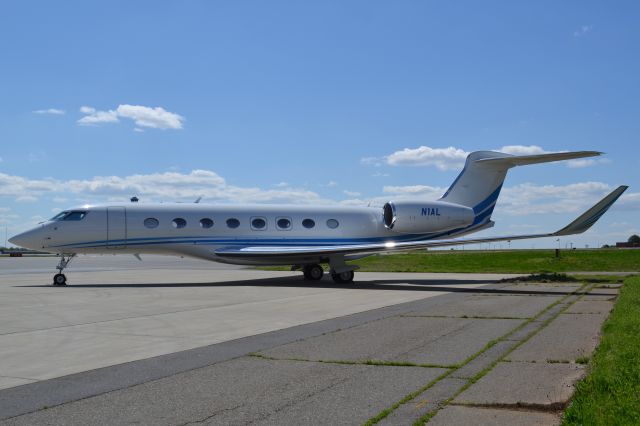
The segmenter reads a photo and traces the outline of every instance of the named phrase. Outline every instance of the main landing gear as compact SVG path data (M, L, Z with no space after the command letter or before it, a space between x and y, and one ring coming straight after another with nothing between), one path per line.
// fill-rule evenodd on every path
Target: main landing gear
M330 260L330 268L331 266L330 274L334 282L340 284L352 283L354 278L354 270L358 268L356 265L345 265L343 258L332 262ZM324 275L324 271L321 265L317 264L308 264L301 267L305 278L305 279L311 281L318 281L322 279ZM300 268L297 265L295 269Z
M351 270L350 271L346 271L341 273L332 272L331 275L332 278L335 283L343 284L346 283L352 283L354 278L354 272L355 271Z
M322 279L324 275L324 271L321 265L315 264L309 264L311 265L306 265L302 268L305 280L317 281Z
M60 262L58 264L56 268L60 273L55 274L53 278L53 286L66 286L66 277L63 273L63 271L68 265L71 261L76 255L75 253L71 254L61 254Z

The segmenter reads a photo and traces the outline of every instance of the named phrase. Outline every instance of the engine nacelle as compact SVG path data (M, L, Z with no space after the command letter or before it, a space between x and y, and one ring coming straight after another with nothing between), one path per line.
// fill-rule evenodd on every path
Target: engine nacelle
M383 210L383 222L386 228L399 233L424 233L445 231L467 226L473 223L475 216L472 208L456 204L440 201L434 201L432 202L389 202L384 205Z

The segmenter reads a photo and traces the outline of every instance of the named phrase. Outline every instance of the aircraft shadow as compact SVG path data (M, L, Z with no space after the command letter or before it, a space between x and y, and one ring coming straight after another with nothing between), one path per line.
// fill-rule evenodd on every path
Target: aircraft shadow
M457 288L456 285L483 284L501 284L494 280L478 279L436 279L430 280L410 279L391 279L356 282L349 284L336 284L328 276L320 281L307 281L299 277L281 277L218 282L182 283L125 283L71 284L60 289L87 288L188 288L245 287L304 288L327 289L377 290L440 292L510 295L545 295L562 296L571 292L538 290L527 289L519 290L515 288ZM48 285L21 285L16 287L48 288L53 286ZM598 295L596 292L591 295Z

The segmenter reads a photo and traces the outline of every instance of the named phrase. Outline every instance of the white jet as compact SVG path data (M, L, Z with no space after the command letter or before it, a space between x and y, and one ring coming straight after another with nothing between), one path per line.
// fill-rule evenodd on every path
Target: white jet
M478 243L570 235L584 232L596 222L628 187L620 186L564 228L552 233L501 236L470 239L453 239L460 236L493 227L491 216L508 169L516 166L596 156L601 152L587 151L518 156L488 151L478 151L468 156L463 170L442 197L435 201L421 200L388 202L381 208L365 207L291 205L210 205L197 203L118 203L106 205L88 205L63 211L51 219L9 240L17 246L59 254L61 258L53 281L53 285L66 285L66 276L62 273L76 254L102 253L107 254L128 253L137 256L146 253L187 256L220 262L248 265L293 265L291 269L301 269L308 280L321 280L325 272L320 263L328 263L333 280L338 283L352 282L357 266L345 262L378 253Z

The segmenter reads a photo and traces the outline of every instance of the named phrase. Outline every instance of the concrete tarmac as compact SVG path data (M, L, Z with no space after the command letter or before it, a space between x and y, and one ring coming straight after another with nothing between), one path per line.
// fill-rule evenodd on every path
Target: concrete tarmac
M372 418L387 424L409 424L425 414L438 423L449 419L518 418L518 424L555 423L585 367L575 361L589 356L597 343L599 326L608 314L618 289L597 289L577 284L502 284L494 282L506 275L356 273L356 285L336 285L329 279L312 283L303 281L298 273L257 271L183 259L148 257L144 262L109 256L78 258L68 272L70 287L49 287L56 258L0 260L0 388L0 419L9 424L77 424L100 423L185 424L193 421L208 424L360 424ZM557 350L563 336L571 337L568 350Z

